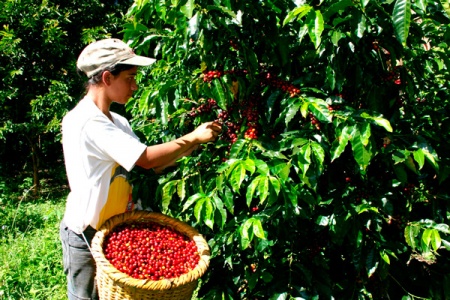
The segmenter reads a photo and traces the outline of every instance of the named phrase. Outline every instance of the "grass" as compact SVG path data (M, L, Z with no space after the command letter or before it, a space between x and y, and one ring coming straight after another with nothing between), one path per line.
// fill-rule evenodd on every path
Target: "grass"
M62 252L59 237L59 223L64 212L65 198L54 201L37 200L32 202L7 200L3 194L0 203L0 299L50 299L55 300L67 298L66 293L65 278L62 266Z
M0 177L0 300L26 300L30 299L37 300L58 300L67 299L66 290L66 281L62 264L62 248L59 236L59 224L63 216L65 207L66 195L50 196L43 198L29 200L27 187L20 187L15 190L9 189ZM201 283L200 279L198 288L194 293L192 299L197 299L197 293Z

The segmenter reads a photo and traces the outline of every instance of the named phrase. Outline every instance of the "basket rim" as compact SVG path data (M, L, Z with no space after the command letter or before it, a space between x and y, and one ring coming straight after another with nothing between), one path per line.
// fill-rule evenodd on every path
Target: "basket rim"
M134 287L152 290L166 290L188 284L197 280L204 274L209 266L210 256L210 249L204 237L194 228L188 224L175 218L156 212L148 211L134 210L129 212L121 213L110 218L102 224L92 240L91 250L97 266L97 272L102 271L113 280L119 283ZM155 281L150 279L136 279L116 269L105 256L103 250L103 243L107 235L118 225L140 220L146 220L153 221L162 225L169 226L175 230L186 235L190 239L196 243L200 257L200 259L196 267L188 272L178 277L163 279Z

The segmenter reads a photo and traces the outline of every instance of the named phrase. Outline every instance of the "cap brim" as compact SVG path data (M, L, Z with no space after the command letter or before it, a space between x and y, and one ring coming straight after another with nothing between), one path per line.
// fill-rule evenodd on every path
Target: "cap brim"
M137 55L130 58L119 62L119 64L125 64L139 66L148 66L156 62L156 59L142 56Z

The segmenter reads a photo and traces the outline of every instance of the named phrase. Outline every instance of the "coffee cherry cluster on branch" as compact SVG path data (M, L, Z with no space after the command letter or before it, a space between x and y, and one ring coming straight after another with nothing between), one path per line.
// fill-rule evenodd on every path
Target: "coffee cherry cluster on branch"
M218 70L212 70L204 72L203 82L209 82L211 81L215 78L219 78L223 76L223 72Z
M247 70L241 69L233 69L231 70L227 70L223 71L219 70L208 70L203 72L203 81L206 82L211 82L213 79L222 77L223 76L227 74L230 74L236 76L244 76L248 73Z
M241 102L235 101L229 109L225 111L221 111L218 115L218 121L226 126L226 131L222 135L221 139L228 141L233 144L237 141L242 126L245 126L246 130L244 133L244 138L251 139L257 139L259 135L259 113L257 105L259 97L251 96L248 99Z
M388 71L382 76L382 80L386 82L394 82L394 84L399 85L401 84L401 78L400 71L402 67L403 66L395 66L392 70Z
M243 134L244 138L249 139L257 139L260 134L259 118L260 118L258 105L262 102L260 95L252 95L247 99L239 101L236 99L228 109L219 112L216 120L227 127L221 136L221 140L225 140L233 144L236 142L242 131L246 130ZM255 78L260 81L261 86L270 86L279 89L293 97L299 94L300 90L292 84L287 81L279 79L278 77L268 72L263 72ZM237 69L231 70L208 70L203 73L203 81L208 83L223 76L228 74L234 77L244 77L248 74L247 70ZM209 99L207 103L203 104L196 108L192 108L189 116L195 117L203 113L208 113L218 108L216 103L213 99ZM315 126L320 128L319 123ZM316 119L311 122L316 122Z
M320 130L321 129L320 122L310 111L309 115L310 121L313 126L318 130Z
M248 139L257 139L258 137L259 130L258 129L259 114L257 106L258 101L258 97L254 96L251 96L247 102L245 106L245 108L242 112L242 115L247 122L247 129L245 133L244 132L244 137Z
M207 100L206 103L202 103L200 106L196 107L192 107L192 108L189 114L192 117L196 117L199 115L200 115L212 112L218 108L217 102L213 99L211 98Z
M261 72L259 76L262 86L271 86L289 94L292 98L297 95L301 92L296 86L289 82L279 78L275 75L268 72ZM226 71L218 70L208 70L203 72L203 82L211 82L214 78L219 78L227 74L230 74L236 76L245 76L248 72L247 70L239 69L234 69L230 70L224 70Z
M230 142L232 144L236 142L241 128L242 122L241 120L237 120L240 122L233 122L232 114L233 116L234 114L235 107L233 104L228 110L224 110L220 111L218 115L218 119L216 121L224 125L225 125L225 131L223 131L223 133L220 138L223 140Z
M187 273L196 267L200 258L196 244L187 237L167 226L163 226L154 222L148 221L120 225L113 229L111 233L106 236L103 247L106 259L118 270L136 279L141 279L160 280L166 278L175 278Z
M279 79L278 77L268 72L264 72L266 73L261 73L261 84L264 86L271 86L279 89L287 93L292 97L296 96L300 93L300 89L299 89L289 82L284 80Z

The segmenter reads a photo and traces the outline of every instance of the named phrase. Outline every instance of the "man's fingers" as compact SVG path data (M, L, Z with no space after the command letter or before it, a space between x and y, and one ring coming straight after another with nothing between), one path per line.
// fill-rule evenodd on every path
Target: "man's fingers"
M217 122L213 121L212 123L211 121L211 128L216 132L221 132L222 128L221 124Z

